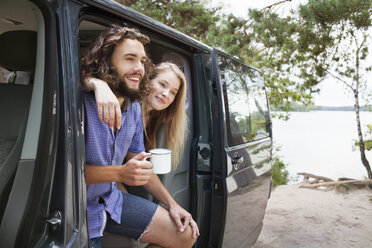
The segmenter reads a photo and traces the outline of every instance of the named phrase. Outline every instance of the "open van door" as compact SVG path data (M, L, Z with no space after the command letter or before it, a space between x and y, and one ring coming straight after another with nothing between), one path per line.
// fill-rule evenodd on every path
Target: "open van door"
M263 219L271 186L271 163L272 145L271 122L267 97L262 76L259 71L224 53L214 50L212 54L212 77L215 94L213 102L215 116L213 121L214 139L214 148L212 153L213 173L213 183L211 229L211 243L220 247L249 247L255 243L262 228Z
M0 19L6 18L11 21L0 23L0 70L6 74L17 75L12 82L0 79L0 96L1 130L0 137L1 143L0 176L0 247L88 247L88 233L86 219L86 188L84 170L84 139L82 125L82 117L80 82L78 48L78 29L79 7L83 6L75 1L17 0L1 0L0 5ZM7 148L3 151L3 142Z

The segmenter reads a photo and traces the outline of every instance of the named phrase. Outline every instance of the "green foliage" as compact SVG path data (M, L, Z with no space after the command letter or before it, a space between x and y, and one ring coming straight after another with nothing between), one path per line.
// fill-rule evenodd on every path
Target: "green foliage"
M371 24L372 0L310 0L305 4L301 5L286 16L280 16L269 8L262 10L250 10L246 18L237 17L231 14L227 15L219 14L220 7L208 9L206 0L202 1L192 0L187 1L175 0L121 0L124 4L213 47L219 48L260 69L265 80L272 110L279 108L284 111L293 110L293 103L309 104L312 100L312 94L319 91L318 85L328 76L345 85L354 96L357 119L359 119L359 98L368 94L366 85L368 72L372 70L372 65L368 58L369 52L368 48L371 42L370 32ZM369 164L366 159L361 159L368 172L368 177L372 178ZM278 1L274 6L284 3L289 1ZM363 149L361 157L365 157ZM358 140L362 141L361 133ZM370 147L369 140L366 146Z
M211 27L215 26L219 19L216 13L221 7L211 8L206 8L206 1L188 0L189 1L166 0L126 0L124 4L129 7L171 27L196 39L203 40Z
M272 171L271 169L272 177L272 181L273 187L281 185L285 185L288 183L289 179L289 174L286 168L288 165L283 162L280 158L280 157L276 155L277 156L273 156L272 165Z
M261 69L264 75L265 81L269 89L269 98L273 109L279 108L286 112L292 110L291 104L294 102L309 104L312 98L312 94L318 90L312 86L316 85L313 75L307 72L306 69L310 65L304 64L307 60L305 56L299 54L298 50L299 46L297 41L298 31L301 30L297 24L297 20L292 17L281 18L275 13L263 12L256 10L250 10L250 16L254 22L252 34L257 45L260 49L252 62L255 66ZM307 78L302 75L308 75ZM302 63L302 66L298 66Z
M359 84L363 75L362 70L367 71L368 66L364 67L360 62L367 59L368 49L368 41L369 35L367 31L371 25L371 20L370 13L372 6L372 0L310 0L308 4L300 6L298 13L301 21L306 28L299 31L299 43L301 48L301 52L312 64L311 68L319 79L323 79L325 76L329 75L342 82L351 88L355 88L356 84Z
M336 72L334 76L345 81L349 80L361 79L362 71L355 68L352 63L357 55L359 60L366 60L368 52L367 42L358 42L361 46L349 49L343 49L348 44L354 45L353 40L363 39L365 32L371 25L371 0L310 0L307 4L302 5L288 16L280 16L269 8L263 11L251 9L246 19L230 15L219 14L221 7L209 8L207 0L202 1L192 0L188 1L174 0L121 0L123 4L136 10L205 43L213 47L219 48L260 69L263 73L272 109L280 108L284 111L291 111L293 102L308 104L312 101L312 94L319 91L318 84L332 72ZM367 71L372 69L370 64L363 68Z
M288 109L285 111L305 112L307 112L317 110L317 107L313 104L312 103L308 104L299 104L295 102L291 102L293 103L290 103L290 110ZM276 109L271 109L274 111L284 111L283 109L278 108Z
M244 118L240 119L235 117L239 115L239 113L233 112L232 111L230 118L233 119L239 119L239 120L237 124L237 129L240 131L238 132L243 134L244 140L246 142L253 141L260 130L267 131L266 121L265 116L266 113L263 114L258 112L254 112Z
M297 27L294 22L288 25L289 19L280 19L275 13L271 14L267 14L253 9L247 18L240 18L233 15L223 15L218 13L221 7L211 8L206 7L208 1L200 1L192 0L188 1L168 0L126 0L121 2L128 6L211 46L216 47L262 70L271 104L274 109L278 107L286 111L291 109L291 102L309 103L312 98L311 94L316 90L309 90L309 86L300 87L290 78L293 72L291 63L293 51L296 47L292 36L295 32ZM280 43L280 47L275 45Z
M345 184L338 184L340 185L336 185L336 190L339 192L345 193L351 189L349 185Z
M365 145L365 149L369 151L371 151L372 149L372 124L368 125L367 124L368 131L366 132Z
M370 125L366 125L367 129L367 131L363 134L365 135L363 139L364 139L364 146L367 151L371 151L372 149L372 124L368 124ZM359 141L355 141L355 143L353 147L353 150L356 150L359 146Z
M307 5L303 5L300 9L300 15L302 16L311 23L321 27L322 28L328 28L334 25L338 25L340 21L349 21L351 25L358 29L363 28L368 28L371 24L370 16L369 12L371 9L371 0L310 0Z
M280 75L273 80L279 81L285 79L296 81L295 87L299 92L299 96L311 97L312 92L317 91L317 85L327 77L331 77L338 82L342 83L354 95L355 110L358 130L360 131L359 100L368 94L367 90L368 74L372 67L371 62L368 58L368 47L371 42L370 32L372 4L372 0L310 0L305 4L300 6L293 16L287 17L281 17L269 12L256 13L252 11L251 16L256 21L255 32L258 36L256 40L266 48L263 52L265 58L274 58L274 65L263 71L270 73L266 78L271 85L271 77L276 74L275 69ZM365 154L365 147L370 147L370 141L363 142L362 133L358 131L358 138L360 145L361 160L368 173L368 177L372 178L371 168ZM290 105L285 101L277 101L290 109ZM277 30L281 30L285 35L278 34ZM287 96L292 96L288 92Z
M363 141L365 142L365 149L369 151L372 150L372 139L367 140Z
M246 25L247 21L244 19L236 17L231 14L227 15L219 16L220 20L218 26L211 27L204 41L211 46L221 49L230 54L236 56L240 58L252 58L255 52L253 47L251 45L252 41L249 33L249 26Z

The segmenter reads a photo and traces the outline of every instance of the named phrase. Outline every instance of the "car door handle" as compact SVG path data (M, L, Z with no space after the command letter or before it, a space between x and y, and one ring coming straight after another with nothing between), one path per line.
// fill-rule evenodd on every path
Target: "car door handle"
M241 164L243 163L244 159L245 158L241 157L238 153L235 153L233 158L232 160L232 164L235 170L238 170Z
M232 160L232 163L233 165L238 164L240 164L244 162L244 158L240 156L239 155L238 153L237 156L236 154Z

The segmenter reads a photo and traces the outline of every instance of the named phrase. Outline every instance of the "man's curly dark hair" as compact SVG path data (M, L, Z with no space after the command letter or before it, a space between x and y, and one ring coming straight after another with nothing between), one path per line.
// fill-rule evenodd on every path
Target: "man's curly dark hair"
M148 37L136 29L118 25L113 23L108 29L100 34L96 41L92 44L87 53L82 60L82 69L85 77L95 77L107 82L109 86L116 96L120 95L119 90L119 86L120 80L111 63L113 53L117 45L121 43L125 39L133 39L137 40L143 44L143 46L147 45L150 41ZM130 97L131 101L141 100L144 95L148 94L149 90L148 86L149 80L148 76L153 67L152 63L148 58L144 64L145 70L145 74L139 86L140 93L138 97Z

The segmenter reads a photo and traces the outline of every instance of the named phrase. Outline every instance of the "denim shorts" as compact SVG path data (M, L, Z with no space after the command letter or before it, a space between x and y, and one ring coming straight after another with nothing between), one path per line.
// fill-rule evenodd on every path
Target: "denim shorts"
M117 223L110 218L107 218L107 222L105 231L116 234L132 238L132 239L137 240L144 234L154 215L158 205L150 201L137 196L126 193L122 193L123 197L123 205L121 219L121 224Z
M98 238L93 238L89 240L89 248L101 248L102 246L102 237L96 237Z

